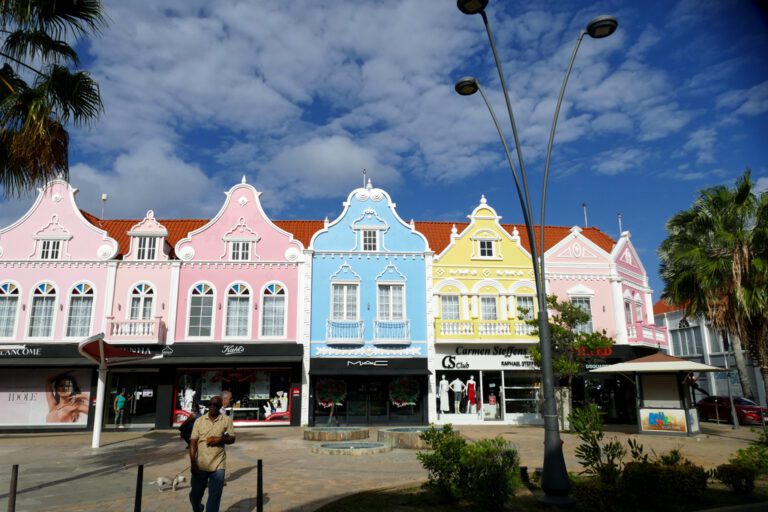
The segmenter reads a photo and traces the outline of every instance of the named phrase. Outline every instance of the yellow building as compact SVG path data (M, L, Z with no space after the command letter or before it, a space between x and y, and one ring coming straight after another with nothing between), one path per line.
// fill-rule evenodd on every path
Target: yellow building
M527 320L535 318L536 293L530 254L523 245L516 226L509 226L510 232L500 224L500 218L483 196L470 216L468 224L453 225L446 246L445 223L420 223L418 229L428 237L431 246L436 252L432 266L432 321L434 343L430 344L431 389L430 394L430 420L439 423L473 423L491 421L518 423L539 423L539 373L529 356L529 348L539 342Z

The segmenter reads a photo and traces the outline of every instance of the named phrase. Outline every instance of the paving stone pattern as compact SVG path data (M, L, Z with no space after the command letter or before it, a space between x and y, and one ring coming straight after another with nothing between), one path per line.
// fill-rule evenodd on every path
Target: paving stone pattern
M188 498L188 458L176 431L130 432L104 432L102 449L90 449L90 433L0 435L0 510L7 510L11 464L20 464L18 493L16 505L17 512L32 511L132 511L138 464L145 464L142 509L147 512L171 512L189 510ZM257 460L263 459L264 471L265 511L307 512L347 495L367 490L409 484L426 480L426 475L412 450L396 449L386 453L354 457L314 454L310 448L317 443L303 440L303 429L296 427L239 429L236 444L228 447L228 468L221 509L230 512L252 511L256 509ZM738 449L746 446L756 435L745 428L734 431L726 425L704 424L705 435L692 438L665 436L639 436L647 450L661 452L680 447L684 456L706 467L713 467L725 461ZM519 448L522 464L533 468L540 467L543 454L543 430L539 427L489 426L463 426L459 427L465 437L472 440L501 436L515 443ZM159 492L153 481L161 476L172 477L182 472L187 479L177 491ZM563 434L564 448L568 469L576 472L580 468L573 452L578 442L573 435ZM630 436L628 428L609 433L623 442ZM377 440L377 428L371 428L370 440Z

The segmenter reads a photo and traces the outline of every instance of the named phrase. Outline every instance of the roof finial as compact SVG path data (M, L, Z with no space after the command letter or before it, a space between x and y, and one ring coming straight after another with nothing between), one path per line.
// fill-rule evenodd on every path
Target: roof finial
M369 190L373 189L372 188L372 182L370 178L369 178L367 182L366 188Z
M512 237L517 241L519 241L519 232L516 226L513 226Z
M487 201L484 195L485 194L481 195L480 203L484 205L488 202Z
M329 224L329 222L330 222L328 217L326 216L324 220L324 228L327 228Z
M245 184L247 183L246 181L246 177L244 173L242 176L241 184Z
M452 235L456 235L457 233L457 228L455 224L453 224L451 229L451 233Z
M410 225L411 229L415 229L415 224L414 219L411 219L410 221Z

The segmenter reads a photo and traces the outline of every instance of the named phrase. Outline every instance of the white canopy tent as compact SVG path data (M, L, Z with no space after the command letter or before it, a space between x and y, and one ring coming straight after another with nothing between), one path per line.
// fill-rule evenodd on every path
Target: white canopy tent
M105 398L107 369L112 366L134 362L141 360L162 358L162 354L155 355L139 354L132 351L127 347L111 344L104 339L104 333L100 333L81 341L78 345L79 352L85 357L95 362L98 366L98 378L92 444L92 448L99 448L103 419Z

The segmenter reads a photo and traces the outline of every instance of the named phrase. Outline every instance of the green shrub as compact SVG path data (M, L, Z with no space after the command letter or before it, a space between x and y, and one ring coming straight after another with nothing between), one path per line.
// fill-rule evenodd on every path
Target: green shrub
M615 484L618 480L621 470L622 461L626 452L621 443L614 439L603 445L604 434L602 430L603 423L598 409L594 404L590 404L586 407L575 409L569 417L571 427L576 433L582 443L575 449L575 454L584 468L584 473L598 477L603 482L609 484Z
M461 452L461 469L460 484L462 496L478 505L481 510L502 510L506 501L520 484L519 475L519 457L517 451L511 443L501 438L483 440L464 446Z
M758 475L764 475L768 474L768 445L756 444L752 444L746 448L738 450L735 456L728 461L732 464L750 468Z
M647 501L649 490L652 494L655 502L664 503L685 503L701 499L706 491L708 476L707 472L700 466L694 464L687 460L668 466L659 462L630 462L625 465L621 478L621 491L631 503Z
M732 489L735 493L742 494L751 494L754 488L756 473L754 468L736 464L722 464L715 469L713 476Z
M467 442L449 424L444 426L439 430L432 426L420 435L421 439L425 441L432 452L417 452L417 458L428 472L428 481L425 485L434 490L442 500L450 502L456 501L461 495L459 483L462 451Z
M614 486L605 483L597 478L581 478L572 481L572 489L571 494L576 502L576 509L580 511L599 512L613 512L617 509L616 504L617 498Z
M672 466L677 465L684 461L681 452L679 448L671 449L667 454L662 453L658 458L658 460L662 465L667 466Z

